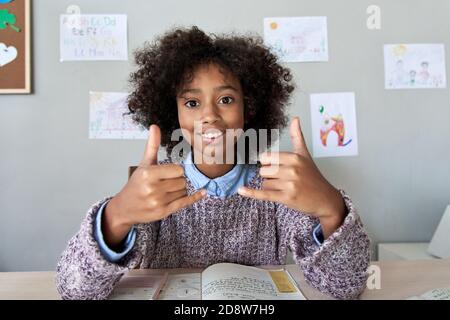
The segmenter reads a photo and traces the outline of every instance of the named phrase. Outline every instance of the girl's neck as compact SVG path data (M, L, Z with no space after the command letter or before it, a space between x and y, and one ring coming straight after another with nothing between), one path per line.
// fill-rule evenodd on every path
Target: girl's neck
M205 158L202 159L202 161L194 161L198 157L203 157L195 151L196 150L191 149L193 161L198 170L206 176L211 179L213 179L224 175L233 169L237 160L236 153L235 151L234 156L234 163L227 163L223 161L225 163L214 163L214 159L210 159L210 161L205 161ZM223 159L225 161L225 154Z
M211 164L201 163L199 164L195 164L199 171L209 178L212 179L225 175L225 174L233 169L234 165L235 164Z

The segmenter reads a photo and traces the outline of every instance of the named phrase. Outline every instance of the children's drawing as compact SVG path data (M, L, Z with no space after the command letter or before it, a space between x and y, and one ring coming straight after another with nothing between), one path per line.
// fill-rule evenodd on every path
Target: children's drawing
M446 88L446 82L445 51L443 44L389 44L384 46L385 82L385 89L404 89L427 88Z
M94 15L72 14L65 14L60 17L60 56L61 61L94 60L128 60L127 30L127 15Z
M325 111L325 107L323 105L319 107L319 112L323 115L323 119L322 126L320 130L320 138L323 146L327 147L327 140L330 132L335 132L338 137L338 146L345 146L351 143L352 139L351 139L344 143L345 133L345 126L343 117L341 113L335 116L331 116Z
M6 44L2 43L0 43L0 67L2 67L9 63L10 63L16 59L18 53L16 48L12 46L7 47Z
M146 129L134 123L130 115L125 115L129 112L126 101L128 94L126 93L114 92L90 92L90 114L89 137L91 139L147 139L148 134Z
M288 62L301 62L328 61L327 17L274 17L264 19L264 42L279 56L281 61Z
M354 93L350 92L336 93L312 94L310 98L311 104L311 108L313 147L313 153L314 157L351 156L358 154L357 134L356 125L355 102Z

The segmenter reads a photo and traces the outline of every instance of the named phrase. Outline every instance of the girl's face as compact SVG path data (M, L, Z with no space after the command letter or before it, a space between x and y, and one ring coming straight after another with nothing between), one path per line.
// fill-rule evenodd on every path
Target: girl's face
M183 130L183 135L193 148L194 154L200 154L205 158L214 156L224 162L227 150L227 137L234 140L228 142L228 148L234 148L237 137L226 133L226 129L243 129L244 123L244 112L243 93L239 80L229 72L225 72L216 64L211 63L207 65L203 65L199 67L195 71L191 82L184 84L177 94L178 117L180 126ZM218 151L222 155L215 155Z

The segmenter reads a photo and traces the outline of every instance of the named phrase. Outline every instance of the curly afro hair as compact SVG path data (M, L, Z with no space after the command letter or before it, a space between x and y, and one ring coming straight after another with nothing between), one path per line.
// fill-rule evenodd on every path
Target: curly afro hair
M240 36L232 34L218 36L213 34L208 35L194 25L190 28L177 28L159 36L154 43L146 42L143 47L135 51L135 60L138 67L136 71L131 74L129 82L132 87L131 93L128 99L128 107L134 121L147 128L152 124L157 124L161 129L161 145L167 148L168 155L179 141L171 141L171 133L179 127L176 97L179 89L192 78L196 68L204 64L215 63L222 69L232 73L240 81L244 97L244 131L251 128L256 130L267 129L269 134L267 140L269 147L274 141L270 135L270 129L277 129L281 130L286 127L288 121L285 111L291 93L294 89L290 70L281 66L277 58L264 44L261 36Z

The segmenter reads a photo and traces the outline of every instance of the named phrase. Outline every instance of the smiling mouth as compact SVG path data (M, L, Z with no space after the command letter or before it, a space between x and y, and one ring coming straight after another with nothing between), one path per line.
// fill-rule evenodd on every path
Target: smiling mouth
M222 139L218 139L221 138L224 134L224 132L223 131L215 130L210 130L201 134L201 133L196 134L199 136L201 136L203 142L204 142L207 144L213 143Z

